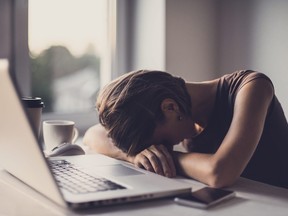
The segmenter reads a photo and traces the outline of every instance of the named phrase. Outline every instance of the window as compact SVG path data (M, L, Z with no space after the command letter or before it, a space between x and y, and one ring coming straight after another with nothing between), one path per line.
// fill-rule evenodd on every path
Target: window
M127 9L132 1L124 0L119 1L115 0L48 0L15 0L13 1L2 1L0 9L0 26L3 31L0 32L0 58L9 58L10 70L17 81L21 92L23 96L33 95L42 97L46 106L43 111L42 120L51 119L67 119L75 121L81 135L83 135L87 128L97 122L97 113L93 110L98 88L127 70L127 41L126 35L127 29L127 21L132 19ZM82 95L87 99L83 100Z
M40 97L44 100L45 106L43 113L43 119L62 118L74 120L82 133L91 125L95 124L97 120L94 106L97 93L101 85L101 81L107 79L102 77L108 75L107 70L110 66L108 47L109 38L108 29L110 19L108 19L109 5L110 1L104 0L48 0L29 0L28 24L30 64L31 87L31 95Z

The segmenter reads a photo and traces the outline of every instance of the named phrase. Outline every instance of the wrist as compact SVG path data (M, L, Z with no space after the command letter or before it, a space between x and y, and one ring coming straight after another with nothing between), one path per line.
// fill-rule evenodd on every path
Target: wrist
M171 154L173 158L173 160L178 174L180 167L180 158L184 153L176 151L173 151Z
M131 163L134 164L135 156L128 156L127 154L126 161Z

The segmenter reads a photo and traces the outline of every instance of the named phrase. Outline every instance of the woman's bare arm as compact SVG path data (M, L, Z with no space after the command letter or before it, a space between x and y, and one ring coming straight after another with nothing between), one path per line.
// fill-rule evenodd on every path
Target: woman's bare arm
M114 145L111 139L107 136L107 132L103 126L99 124L96 124L88 129L85 134L83 140L83 144L89 147L92 152L103 154L114 158L130 162L133 162L131 157L128 157L126 153L123 152Z
M240 176L251 158L256 148L261 136L264 126L266 115L274 93L271 83L263 79L258 79L247 84L240 90L236 97L234 110L234 114L230 128L218 150L215 154L187 153L175 153L176 162L178 165L178 169L184 174L214 187L222 187L230 185Z
M114 158L130 162L141 168L169 177L174 177L176 174L176 172L173 160L165 146L161 145L162 146L152 146L144 150L135 156L127 156L127 154L123 152L114 145L111 139L107 135L105 128L99 124L93 126L87 130L84 136L83 140L83 144L89 147L92 152L103 154Z

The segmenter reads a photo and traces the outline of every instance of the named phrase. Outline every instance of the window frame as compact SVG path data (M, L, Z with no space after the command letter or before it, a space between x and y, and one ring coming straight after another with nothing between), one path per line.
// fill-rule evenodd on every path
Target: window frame
M1 30L0 37L0 58L7 58L9 61L9 69L12 76L16 79L22 94L29 94L30 79L26 75L29 71L28 41L28 0L0 0L0 26Z

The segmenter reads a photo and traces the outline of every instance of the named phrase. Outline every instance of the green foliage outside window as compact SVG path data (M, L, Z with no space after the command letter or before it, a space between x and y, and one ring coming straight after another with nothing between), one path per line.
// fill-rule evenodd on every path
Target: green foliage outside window
M44 112L53 112L53 99L55 96L53 90L53 83L55 79L59 78L76 73L87 67L91 68L95 70L96 76L99 80L100 59L94 55L87 52L83 55L79 57L74 57L71 53L66 47L62 46L52 46L44 51L35 57L31 52L30 59L30 66L32 77L32 87L31 91L33 96L37 96L42 98L45 103L45 107Z

